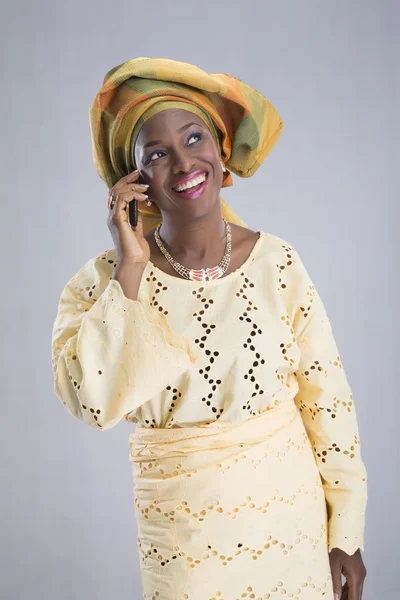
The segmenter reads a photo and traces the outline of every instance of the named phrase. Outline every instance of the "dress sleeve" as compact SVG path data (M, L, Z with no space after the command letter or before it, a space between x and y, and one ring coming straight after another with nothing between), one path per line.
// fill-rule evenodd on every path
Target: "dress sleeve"
M172 331L165 316L150 305L147 299L133 300L126 297L119 282L111 278L107 255L103 255L88 262L67 284L62 291L52 332L52 364L54 379L54 391L72 415L97 430L105 430L114 426L129 413L163 390L167 383L187 370L197 361L198 356L185 337Z
M351 555L358 549L364 550L364 532L367 497L367 473L361 457L358 424L352 393L342 363L325 307L296 249L288 248L286 261L281 277L283 292L287 300L288 311L296 342L300 350L300 359L296 374L299 388L294 400L299 409L312 446L321 477L327 503L329 551L336 546Z

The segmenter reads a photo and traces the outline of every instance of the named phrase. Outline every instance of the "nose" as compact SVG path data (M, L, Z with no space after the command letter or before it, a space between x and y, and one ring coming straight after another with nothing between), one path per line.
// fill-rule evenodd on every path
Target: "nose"
M194 163L193 157L183 149L178 148L171 152L172 154L171 160L172 166L172 171L174 174L190 172Z

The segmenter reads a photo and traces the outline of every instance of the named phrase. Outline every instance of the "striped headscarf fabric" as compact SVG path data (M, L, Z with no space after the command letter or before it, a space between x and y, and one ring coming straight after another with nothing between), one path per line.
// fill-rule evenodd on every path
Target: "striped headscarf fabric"
M282 131L283 123L281 117L268 99L255 89L237 78L223 73L210 74L192 64L165 58L138 57L127 61L109 70L104 78L103 84L90 107L89 115L94 163L98 174L109 188L135 168L132 143L151 111L157 111L155 105L161 102L181 103L183 107L209 119L217 136L220 155L226 167L222 187L233 185L231 172L241 177L251 177L261 165L277 141ZM153 203L149 207L143 203L139 203L145 234L162 221L160 210ZM247 227L228 205L220 196L222 215L227 221ZM199 107L204 116L198 112Z

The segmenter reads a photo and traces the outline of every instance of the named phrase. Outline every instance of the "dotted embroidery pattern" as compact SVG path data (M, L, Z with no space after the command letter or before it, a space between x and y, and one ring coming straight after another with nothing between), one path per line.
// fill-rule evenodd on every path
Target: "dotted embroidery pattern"
M99 427L101 427L101 425L98 421L100 414L101 416L101 411L100 409L96 409L96 410L92 408L88 409L88 407L83 404L82 405L82 409L84 410L88 410L93 416L93 418L96 422Z
M301 412L304 410L308 410L311 415L312 421L321 411L326 411L332 419L335 419L337 415L340 410L345 410L348 412L352 412L353 402L349 401L347 402L334 397L333 400L332 408L326 407L321 406L314 402L312 406L310 406L300 399L298 404Z
M199 346L200 349L203 350L208 364L203 368L199 369L199 373L207 382L211 389L210 393L206 396L203 396L201 400L208 406L215 415L215 419L218 420L223 412L223 408L218 409L215 405L211 406L214 395L216 391L222 382L221 379L217 379L209 378L209 373L215 361L219 355L219 351L213 351L206 347L206 343L210 335L217 326L214 324L209 324L203 321L205 313L214 302L212 298L207 299L202 293L206 288L202 287L197 291L195 290L191 292L201 304L202 302L203 308L197 312L193 312L193 317L200 323L204 331L204 335L199 338L195 338L194 343Z
M142 566L146 567L148 559L152 560L156 559L161 567L166 567L172 561L180 557L186 560L188 568L193 569L214 557L219 558L221 566L226 566L237 557L243 554L249 554L252 560L257 560L267 551L275 546L282 555L288 555L293 549L297 545L308 542L314 550L319 542L326 539L326 528L321 526L320 536L316 538L312 538L301 530L297 530L292 544L286 544L270 535L266 536L266 543L260 548L252 548L239 542L235 551L232 555L228 556L208 545L203 554L201 560L187 555L179 546L174 546L172 554L168 557L160 554L152 541L146 551L143 542L139 535L137 544ZM305 553L310 550L306 547L300 551Z
M257 341L257 336L263 336L263 331L249 315L253 311L257 311L258 307L250 300L245 292L247 288L254 288L254 283L250 281L243 273L244 281L236 295L238 297L246 302L245 310L239 315L239 321L249 323L249 336L243 344L243 348L247 351L254 352L255 359L252 363L251 367L243 374L243 378L254 384L253 389L250 396L242 407L243 410L248 410L251 417L258 413L252 407L251 402L251 398L264 394L264 390L260 388L260 384L256 380L255 370L265 364L265 359L261 357L260 352L256 351Z
M311 495L316 499L321 487L321 482L319 476L314 488L310 490L302 483L295 493L286 498L279 493L279 490L265 502L257 506L253 501L251 496L246 496L244 502L230 510L220 506L219 500L215 500L205 509L194 511L190 508L188 501L183 500L172 509L167 512L163 512L159 505L160 501L156 499L151 502L145 509L136 496L135 501L135 506L145 520L152 517L152 513L158 513L172 523L175 522L179 511L184 511L200 522L205 521L210 512L214 510L219 513L227 516L235 520L243 509L249 509L257 511L263 514L267 514L271 505L275 502L282 502L292 507L295 506L296 498L302 494ZM288 545L288 550L291 550L294 546ZM220 472L225 472L221 469ZM303 538L307 539L308 536ZM288 553L284 551L284 554Z
M156 288L153 293L150 299L150 305L156 308L160 312L161 312L165 315L167 315L169 311L164 309L157 299L161 291L165 291L169 288L161 283L163 282L158 281L152 270L149 275L146 279L146 281L150 282L152 281L156 283Z
M278 447L276 443L271 443L265 442L258 455L247 453L245 452L252 447L239 442L237 449L232 455L225 456L223 462L219 462L216 466L220 473L224 473L236 465L241 461L245 460L251 465L252 470L256 470L268 457L274 457L276 462L282 463L291 451L300 456L311 447L309 438L303 429L300 434L301 436L301 442L294 440L290 437ZM135 450L131 450L130 454L132 462L136 462L135 467L135 475L142 476L153 471L152 475L155 475L161 479L175 478L181 475L186 477L190 477L197 472L197 468L189 471L184 468L183 463L179 461L168 470L168 463L157 460L157 454L144 445L140 451L141 461L135 461L135 455L139 454L139 444L135 444Z
M133 444L131 455L135 486L135 508L138 524L137 544L143 580L144 597L151 598L156 592L166 600L178 597L201 598L224 594L222 587L215 592L215 581L228 581L221 570L228 570L233 581L229 599L243 585L251 572L250 564L260 563L260 580L254 587L272 595L282 587L293 599L302 590L302 598L307 598L302 585L307 579L307 557L318 574L325 578L326 586L313 584L312 590L316 598L329 595L330 570L327 552L327 527L325 501L320 475L316 466L312 449L298 411L296 418L276 428L270 437L253 444L245 441L226 446L222 436L217 448L213 452L208 441L203 440L204 449L183 436L182 445L171 441L153 445ZM292 576L286 587L276 583L278 574L283 575L290 566ZM279 534L276 524L282 522L293 524ZM313 523L294 516L313 514ZM255 463L259 471L256 478L248 476ZM173 592L168 593L170 581L177 581ZM269 480L269 473L280 474ZM200 582L208 582L206 590ZM236 437L243 440L239 432Z
M298 350L293 330L286 314L285 321L288 325L290 337L279 342L279 354L275 353L274 361L281 357L282 366L272 370L278 383L277 390L279 394L275 398L275 391L265 385L271 365L267 368L267 359L262 350L265 346L266 329L265 322L265 315L260 313L259 307L252 297L257 294L257 285L242 271L238 275L232 290L239 302L246 305L235 317L230 319L234 331L236 319L248 328L236 329L243 340L237 339L236 346L241 353L241 362L245 363L241 376L245 384L242 391L243 401L241 408L246 418L259 414L269 406L278 405L285 389L292 390L295 377L293 373L298 359ZM209 424L218 420L223 415L225 408L223 391L227 383L227 370L225 366L221 369L221 338L229 333L226 328L223 335L221 329L214 319L221 311L215 312L214 291L212 287L201 286L189 292L200 307L190 314L193 318L189 342L200 350L197 372L205 382L206 388L191 375L193 382L193 389L202 389L199 399L209 410L209 419L205 414L202 420L202 424ZM163 404L163 412L168 411L169 415L154 426L169 428L179 426L179 420L185 412L185 399L190 394L196 393L184 386L185 392L180 391L180 381L170 381L165 387L160 398ZM150 284L149 293L153 300L157 292L166 294L162 300L164 313L172 314L175 301L168 286L162 286L152 271L146 279ZM148 406L132 414L130 420L152 427ZM176 390L171 401L167 393L171 388ZM224 364L226 364L226 356L222 356ZM175 418L178 412L178 424ZM245 357L250 355L250 361ZM154 292L154 285L158 286ZM263 402L259 400L264 397Z
M65 363L68 370L68 378L76 393L80 391L83 378L82 371L78 358L75 347L70 348L66 348L64 340L61 341L57 340L53 343L52 367L55 374L61 352L64 351ZM78 278L76 275L71 281L76 299L76 311L88 312L95 303L96 299L95 295L99 294L98 284L82 286L78 285ZM81 414L86 423L91 423L98 428L102 430L101 415L102 411L99 407L93 408L81 402ZM59 316L61 317L67 312L60 307ZM64 405L68 406L67 400L61 398ZM98 369L98 374L102 375L102 370Z
M214 595L206 599L209 600L237 600L245 599L252 600L270 600L274 598L280 598L284 595L293 600L302 600L322 597L326 600L330 600L334 597L331 592L332 582L332 578L328 575L322 583L315 583L316 579L310 576L306 577L297 588L293 588L291 583L286 585L283 581L278 580L274 586L270 587L268 592L259 592L258 587L247 585L244 591L238 596L228 598L220 591L216 591ZM150 595L144 593L143 600L161 600L161 596L160 592L156 591ZM198 596L189 595L185 593L175 600L197 600Z
M346 377L331 326L322 301L315 287L311 282L299 256L293 248L283 246L284 251L291 253L284 275L287 284L283 283L283 267L279 266L280 280L280 292L288 310L288 317L294 330L295 338L301 352L298 368L295 373L299 388L295 400L303 419L321 475L326 479L326 495L330 508L329 531L329 548L340 547L351 555L359 547L363 549L363 527L367 497L367 479L365 467L361 459L357 420L354 408L352 392ZM298 289L295 294L290 286L292 278L290 269L296 269L296 279ZM343 495L335 493L335 489L340 490L342 485L345 489ZM348 487L356 492L352 497L349 493ZM343 534L346 528L349 535ZM337 477L333 476L336 469Z
M355 434L354 439L354 444L347 449L343 450L335 443L318 453L317 447L317 443L313 442L314 451L317 457L321 459L321 462L325 463L328 452L334 452L343 453L343 455L348 455L353 460L356 456L356 446L361 444L360 443L358 438Z
M258 310L259 317L258 321L263 320L258 307L250 296L256 292L256 284L242 272L238 277L235 295L240 303L245 303L245 307L236 317L237 321L242 324L241 336L242 340L237 342L237 346L248 365L241 376L246 383L246 396L241 407L247 418L261 413L268 406L277 405L280 401L270 389L264 389L266 366L271 361L262 355L262 351L265 347L265 333L269 327L261 327L254 316ZM225 408L221 403L227 379L213 374L220 372L220 350L213 347L215 338L219 348L222 335L219 331L219 324L213 321L212 311L214 303L213 291L203 285L190 292L191 296L200 304L201 308L191 313L194 323L191 343L198 347L200 355L197 372L207 387L199 399L209 410L209 419L203 419L203 424L208 424L218 420L223 415ZM279 367L272 371L279 384L278 389L280 393L285 388L291 390L293 383L289 378L295 379L294 372L298 358L298 351L293 329L286 314L285 319L288 325L290 338L279 343L275 352L276 357L281 357L280 361L285 368ZM151 285L149 291L150 301L166 314L171 311L165 308L175 301L171 297L172 290L169 285L162 285L152 269L146 279ZM173 397L168 406L168 413L171 413L165 421L154 426L169 428L177 425L176 418L177 409L184 406L182 394L178 387L169 383L163 390L163 405L166 406L167 391L173 389ZM141 422L153 428L145 406L143 414L138 411L131 419L135 422ZM259 400L268 392L269 396L261 404ZM200 387L197 379L195 389ZM238 328L234 321L231 327ZM153 300L157 293L157 301ZM201 335L197 334L200 327Z
M107 429L123 418L140 424L154 432L196 425L207 426L243 422L293 398L306 428L299 437L290 436L280 445L267 441L259 455L247 444L237 446L236 453L228 456L221 452L215 466L223 482L238 470L244 469L236 483L246 492L236 502L215 498L203 503L191 501L184 492L191 483L203 477L201 464L187 462L185 456L178 456L170 463L151 455L136 465L138 477L156 476L160 487L154 498L139 497L137 507L144 523L155 517L178 528L180 515L189 507L192 526L206 525L219 514L234 525L246 514L270 518L280 501L270 499L282 497L288 502L295 494L292 509L294 513L307 495L295 491L302 488L311 495L319 490L314 480L300 482L290 492L276 481L275 489L259 498L248 489L247 482L254 475L261 480L265 461L274 461L274 468L269 474L275 481L287 459L312 454L322 479L329 508L329 542L351 554L363 543L363 521L366 496L366 473L362 462L354 402L322 302L295 249L280 239L268 234L264 246L243 271L208 284L183 282L176 286L172 278L163 279L161 272L147 268L138 303L125 298L115 282L106 290L117 262L115 249L108 250L89 262L70 282L61 299L54 335L52 360L58 395L73 415L97 430ZM164 486L180 480L180 493L168 508L162 504ZM232 552L210 540L211 547L226 556L233 556ZM260 550L264 544L248 542L249 549ZM201 561L201 555L183 548L188 555ZM317 533L303 527L310 539L317 539ZM274 536L279 541L282 537L279 530ZM242 553L235 561L242 560L246 553ZM200 572L200 567L189 571Z
M312 304L313 304L316 293L315 286L313 285L309 285L305 295L309 297L308 298L310 303L309 304L304 306L302 305L299 307L303 314L303 317L306 318L309 314L312 308Z
M285 259L280 262L276 264L280 276L278 282L279 283L278 290L279 291L286 289L287 285L282 279L281 275L286 268L293 264L292 255L295 249L288 245L284 244L282 247L285 252Z

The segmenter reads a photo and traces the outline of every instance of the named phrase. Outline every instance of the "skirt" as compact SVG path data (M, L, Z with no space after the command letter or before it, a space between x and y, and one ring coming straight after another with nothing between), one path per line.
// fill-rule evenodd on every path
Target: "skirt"
M327 509L321 478L300 413L291 399L241 423L225 424L218 421L206 426L155 429L138 426L129 438L129 443L134 482L134 501L138 530L138 547L144 600L257 600L289 598L293 600L334 599L327 540Z

